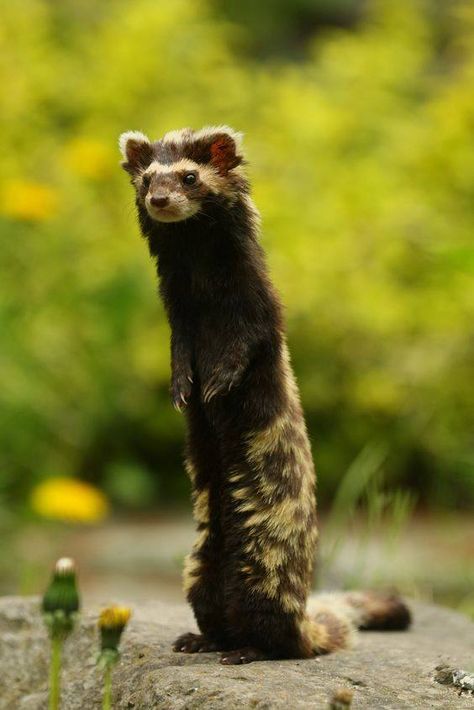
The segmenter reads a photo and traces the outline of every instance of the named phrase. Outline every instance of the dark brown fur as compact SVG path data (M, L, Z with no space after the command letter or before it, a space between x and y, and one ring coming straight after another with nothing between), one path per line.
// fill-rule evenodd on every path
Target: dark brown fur
M286 347L281 305L268 276L263 252L257 240L258 231L256 211L249 197L248 183L239 166L242 160L232 131L218 129L203 136L187 131L175 139L150 143L129 139L126 143L124 168L130 173L137 189L137 206L141 230L157 263L161 294L171 326L172 399L176 406L185 407L187 423L187 468L192 481L199 536L186 565L185 587L202 635L185 634L176 641L175 651L223 650L223 663L239 663L262 658L306 657L346 645L348 622L344 617L341 622L324 609L312 620L306 614L307 593L310 587L317 532L314 470L302 410ZM199 201L199 211L192 218L165 224L152 218L143 201L150 191L179 190L181 175L158 172L142 183L140 176L153 160L166 167L186 157L214 170L217 178L225 179L222 189L211 189L205 181L186 192L186 199Z

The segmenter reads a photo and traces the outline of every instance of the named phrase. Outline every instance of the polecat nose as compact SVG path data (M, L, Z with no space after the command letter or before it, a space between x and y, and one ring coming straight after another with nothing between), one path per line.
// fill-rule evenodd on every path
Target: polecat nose
M150 199L150 204L156 207L163 207L167 205L169 201L169 200L168 196L152 196Z

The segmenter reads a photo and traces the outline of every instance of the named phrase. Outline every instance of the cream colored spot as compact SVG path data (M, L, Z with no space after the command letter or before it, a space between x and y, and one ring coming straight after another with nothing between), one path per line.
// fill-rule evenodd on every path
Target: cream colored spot
M228 480L231 482L238 482L244 478L244 474L240 472L237 472L230 475Z
M295 613L303 611L303 606L300 599L288 592L282 594L280 598L281 605L284 611L288 613Z
M262 555L261 556L261 560L265 567L270 570L273 570L283 566L286 562L288 558L288 552L285 547L277 546L272 547L266 547Z
M201 564L198 556L200 551L206 542L208 535L208 531L206 527L198 533L193 545L192 551L185 559L183 570L183 589L185 593L188 593L191 588L200 574Z
M322 625L317 623L312 619L305 617L301 623L300 627L302 634L308 638L314 651L316 652L329 650L330 648L328 630Z
M279 503L250 515L244 524L244 528L250 528L254 526L263 525L278 538L284 539L307 526L307 521L302 513L306 512L303 502L298 499L287 498ZM254 508L248 503L238 507L240 511L245 512Z
M205 524L209 523L209 492L208 488L203 490L195 493L193 509L194 520L195 519L197 523Z
M251 588L267 597L273 599L277 598L280 584L280 576L273 571L269 573L255 581L252 582Z
M193 545L193 552L197 553L198 552L199 552L204 545L208 537L208 530L209 529L205 528L203 530L199 531Z
M185 559L183 570L183 590L185 594L188 594L191 589L196 582L199 578L201 567L199 560L191 553Z
M251 435L246 455L249 462L254 464L261 465L263 456L273 453L279 449L282 441L282 436L290 420L286 411L284 414L278 417L264 430Z
M249 502L252 497L252 489L249 487L245 487L243 488L239 488L232 491L232 497L236 500L246 500ZM241 511L246 509L247 504L239 505L239 510ZM250 503L253 507L254 502Z
M190 479L193 483L196 479L197 473L193 463L191 459L187 458L186 457L184 464L186 472Z

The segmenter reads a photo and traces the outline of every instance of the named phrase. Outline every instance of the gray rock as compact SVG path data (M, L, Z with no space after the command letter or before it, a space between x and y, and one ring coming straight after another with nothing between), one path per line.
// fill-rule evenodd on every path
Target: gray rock
M376 710L426 708L474 708L474 698L469 695L458 696L454 688L434 682L435 668L444 663L453 668L470 668L474 657L474 624L458 613L438 607L414 603L415 624L409 632L363 633L355 649L311 660L258 662L245 666L226 667L219 664L217 654L186 655L173 653L169 647L176 636L195 627L190 610L182 605L176 606L155 602L133 607L133 617L124 635L122 659L114 672L114 701L116 709L139 710L248 709L258 710L314 708L327 708L329 700L340 687L354 690L353 708ZM47 685L49 642L38 610L39 600L11 597L0 598L0 709L5 710L42 710L47 707ZM99 609L84 612L80 627L67 642L64 657L63 686L63 710L93 710L100 707L100 676L95 665L97 649L96 621Z

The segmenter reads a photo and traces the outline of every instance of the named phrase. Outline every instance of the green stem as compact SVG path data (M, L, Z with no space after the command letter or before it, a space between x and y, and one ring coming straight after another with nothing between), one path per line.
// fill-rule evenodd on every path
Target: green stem
M49 687L49 710L59 710L60 704L60 687L61 665L62 639L53 638L51 642L50 682Z
M112 664L107 663L104 670L104 683L103 702L102 706L103 710L111 710L112 706L111 702L112 688Z

